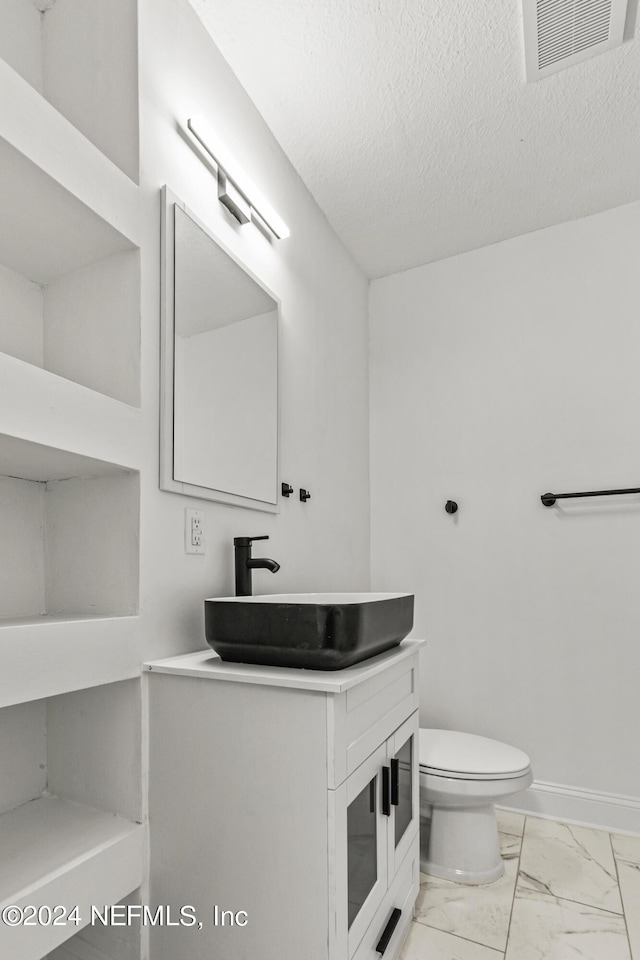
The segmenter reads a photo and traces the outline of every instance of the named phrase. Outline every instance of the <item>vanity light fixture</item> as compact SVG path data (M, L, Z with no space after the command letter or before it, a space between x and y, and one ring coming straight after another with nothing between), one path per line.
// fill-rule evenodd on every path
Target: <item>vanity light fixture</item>
M218 181L218 198L241 224L248 223L251 219L251 205L228 177L221 167L218 167L217 179Z
M213 134L199 118L188 118L187 128L199 145L214 162L217 168L218 190L219 199L240 223L244 224L255 218L278 239L286 239L290 234L288 227L262 196L234 158L230 156L222 144L218 143Z

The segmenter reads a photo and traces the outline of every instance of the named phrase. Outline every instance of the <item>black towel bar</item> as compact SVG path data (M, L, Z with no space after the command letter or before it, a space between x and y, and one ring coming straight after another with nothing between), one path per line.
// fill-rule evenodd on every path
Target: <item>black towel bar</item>
M622 489L617 489L554 494L555 493L546 493L541 496L541 501L545 506L550 507L554 505L557 499L606 496L628 494L636 494L640 493L640 488L626 488Z

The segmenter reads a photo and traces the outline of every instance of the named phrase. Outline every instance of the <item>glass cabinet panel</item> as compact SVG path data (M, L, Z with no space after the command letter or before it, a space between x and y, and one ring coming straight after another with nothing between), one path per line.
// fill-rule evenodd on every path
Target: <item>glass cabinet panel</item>
M413 793L412 789L413 783L412 767L413 757L413 736L411 736L398 751L392 761L392 768L397 786L397 803L395 813L395 846L397 847L413 819Z
M418 711L400 726L388 741L388 762L390 766L390 818L387 842L387 859L389 882L396 873L413 842L419 827L419 762L417 752L419 729Z
M354 799L347 808L347 855L348 877L348 924L349 928L372 890L378 878L377 847L377 827L376 802L377 776L375 776Z

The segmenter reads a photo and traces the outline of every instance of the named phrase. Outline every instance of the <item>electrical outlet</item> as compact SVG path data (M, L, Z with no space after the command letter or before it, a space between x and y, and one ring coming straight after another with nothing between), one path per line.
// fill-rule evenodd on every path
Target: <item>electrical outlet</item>
M205 516L203 511L185 508L185 553L190 554L204 554L206 550L205 527Z

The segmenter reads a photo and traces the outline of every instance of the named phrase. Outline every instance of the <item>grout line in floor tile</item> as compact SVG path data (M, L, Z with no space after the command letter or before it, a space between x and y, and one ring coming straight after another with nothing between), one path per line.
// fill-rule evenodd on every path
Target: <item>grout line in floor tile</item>
M609 837L615 868L622 909L622 916L625 927L629 949L629 955L631 960L635 960L633 953L627 920L620 879L618 860L616 856L613 844L613 838L611 833L609 833Z
M620 911L614 911L610 909L565 895L561 896L550 891L542 890L537 890L536 892L555 900L572 903L602 912L610 915L619 918L624 916L624 908Z
M487 944L448 930L444 930L431 924L425 922L418 917L416 917L413 922L419 923L423 926L427 927L430 929L435 930L439 933L454 937L460 940L480 946L487 950L491 950L498 955L505 956L505 951L500 950L499 948L493 947Z
M624 912L615 912L603 907L597 906L592 903L587 903L584 901L577 900L567 896L560 896L553 894L549 894L541 893L542 897L547 896L556 901L563 903L568 903L573 904L597 911L599 913L603 913L618 919L624 918Z
M552 899L572 903L609 914L613 917L620 917L624 916L624 906L621 911L616 911L581 900L566 895L560 896L547 889L533 891L548 897ZM527 876L525 873L523 876Z
M520 865L524 843L527 823L527 818L525 815L524 819L520 845L514 886L511 907L507 929L507 934L505 944L504 957L506 958L509 943L509 939L517 889L518 887L518 880L520 872Z

